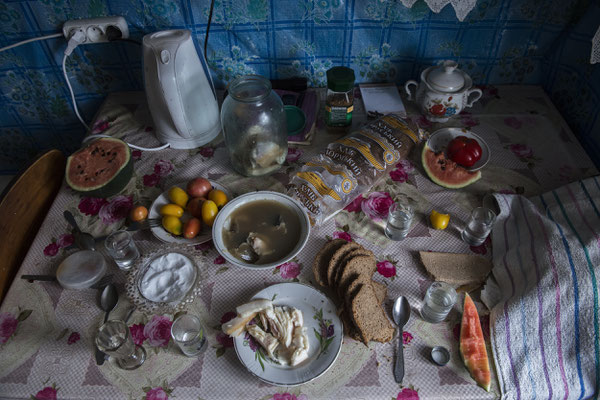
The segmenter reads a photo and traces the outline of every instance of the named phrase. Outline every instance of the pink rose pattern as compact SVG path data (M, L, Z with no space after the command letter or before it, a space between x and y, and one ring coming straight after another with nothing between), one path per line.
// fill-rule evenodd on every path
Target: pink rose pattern
M151 174L149 175L144 175L143 178L143 182L144 186L148 187L152 187L157 186L160 180L160 176L156 174Z
M216 336L217 341L221 346L225 348L229 348L233 347L233 338L222 332L218 332Z
M174 169L174 165L170 161L164 160L160 160L155 163L152 174L146 175L143 176L143 180L144 186L151 187L157 186L161 178L166 176L170 174Z
M390 206L394 203L389 193L385 192L374 192L368 195L366 200L362 202L361 207L363 212L373 220L377 221L386 220Z
M89 197L85 197L81 199L81 200L78 206L79 211L82 213L89 216L94 216L98 214L102 206L108 203L106 199L102 198Z
M73 244L74 242L74 236L71 234L64 234L59 237L59 238L56 243L60 248L64 248L69 246Z
M215 149L212 147L201 147L198 152L202 157L207 158L212 158L214 154Z
M290 148L292 147L288 148L288 152L286 158L287 163L292 163L298 161L301 156L303 153L303 151L297 148Z
M145 341L146 337L144 334L144 324L135 324L129 327L129 329L133 340L135 344L139 346L143 345L144 341Z
M70 345L74 344L75 343L80 340L80 334L77 332L72 332L68 338L67 340L67 344Z
M170 332L172 321L168 317L162 316L154 315L151 321L146 324L144 328L143 333L146 338L149 345L156 347L166 347L170 340Z
M403 388L401 392L399 392L396 398L396 400L419 400L418 392L411 388Z
M147 392L146 393L145 400L165 400L169 397L167 393L162 387L157 387L152 389L151 389Z
M235 312L230 311L223 314L223 316L221 318L220 323L223 324L231 320L237 316L237 313Z
M394 264L389 261L385 260L377 263L377 271L378 273L386 278L395 277L396 275L396 268Z
M348 242L352 242L353 240L351 235L350 234L350 233L342 231L337 231L333 233L333 239L342 239Z
M98 134L103 132L107 130L110 126L109 122L105 120L103 121L99 121L93 126L92 130L92 134Z
M510 144L509 148L517 157L522 158L529 158L533 157L533 150L528 146L527 145L518 143L519 144Z
M478 246L470 246L470 250L473 252L477 254L484 255L487 253L487 246L491 244L491 240L489 236L488 236L482 244Z
M39 400L56 400L57 398L57 390L54 386L54 385L50 387L46 387L39 391L34 397L34 399Z
M131 155L134 160L138 160L141 159L142 153L142 151L136 149L131 151Z
M44 248L43 252L45 256L50 256L50 257L54 256L58 253L59 247L56 243L57 242L52 242L54 243L51 243Z
M308 400L308 399L307 395L301 394L297 396L293 394L286 392L284 393L277 393L273 395L271 399L274 400Z
M522 123L518 118L514 117L508 117L504 119L505 126L506 125L516 130L520 129L522 127Z
M286 262L278 267L280 271L281 275L282 278L287 279L293 279L297 278L300 273L301 269L300 265L296 262Z
M115 197L109 202L103 205L100 210L98 214L104 224L108 225L126 218L130 211L133 206L133 197L121 195Z
M361 206L364 199L362 195L360 195L343 209L349 212L359 212L362 210Z
M225 258L219 255L219 256L216 257L213 263L219 265L224 264L226 262Z
M11 313L7 312L2 312L4 313L0 313L0 344L6 343L10 337L14 334L17 328L18 322L17 318L14 317Z
M414 169L411 162L407 160L401 160L397 165L396 163L396 168L390 172L390 176L393 181L402 183L408 181L409 173L413 171Z
M403 331L403 344L406 345L411 344L409 343L413 340L413 336L409 332Z

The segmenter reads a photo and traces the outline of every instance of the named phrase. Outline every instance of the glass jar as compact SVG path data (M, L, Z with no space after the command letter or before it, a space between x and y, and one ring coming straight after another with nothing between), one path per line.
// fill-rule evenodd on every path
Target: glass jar
M228 94L223 103L221 111L221 120L225 142L229 152L231 162L235 171L246 176L257 176L275 172L283 163L287 155L287 131L284 107L280 98L272 89L270 81L259 75L247 75L234 79L228 86Z
M349 68L340 66L332 68L326 71L327 78L326 111L326 124L329 133L347 133L352 125L352 120L354 93L354 82L355 78L354 71Z

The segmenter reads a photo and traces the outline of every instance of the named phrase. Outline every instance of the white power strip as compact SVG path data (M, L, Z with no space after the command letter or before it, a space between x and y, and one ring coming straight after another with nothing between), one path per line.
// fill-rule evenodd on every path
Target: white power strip
M64 37L68 40L78 31L85 34L85 40L82 44L101 43L109 41L107 35L107 28L112 26L121 32L121 38L125 39L129 37L129 32L127 23L124 17L120 16L110 16L108 17L104 17L89 19L70 20L64 23L62 28Z

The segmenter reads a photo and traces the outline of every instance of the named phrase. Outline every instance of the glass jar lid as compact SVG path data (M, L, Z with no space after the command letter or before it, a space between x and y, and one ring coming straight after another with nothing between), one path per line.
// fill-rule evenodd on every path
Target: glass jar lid
M338 92L346 92L350 90L354 87L355 75L353 69L347 67L339 66L330 68L330 69L326 71L327 81L327 87L332 90Z
M461 90L465 83L464 75L460 69L458 69L458 64L454 61L446 60L440 66L432 68L432 69L428 74L426 78L428 84L434 89L443 92L455 92Z

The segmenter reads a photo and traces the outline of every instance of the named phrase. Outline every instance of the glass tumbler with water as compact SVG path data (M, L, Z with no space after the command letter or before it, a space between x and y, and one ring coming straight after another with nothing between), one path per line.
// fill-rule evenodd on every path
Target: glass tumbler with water
M411 205L404 203L396 202L390 206L387 221L384 230L385 235L391 240L398 241L404 239L408 234L410 230L413 217L413 211Z
M122 231L117 231L108 236L105 241L105 247L120 269L125 270L129 270L133 265L133 263L140 255L139 251L129 231L121 230Z
M464 241L471 246L478 246L484 243L485 240L491 232L496 216L492 210L484 207L478 207L473 210L461 235L463 240Z
M423 305L421 311L421 316L425 321L435 323L443 321L455 304L457 300L457 294L454 288L445 282L433 282L426 292Z
M188 314L184 314L176 318L171 327L171 335L174 341L185 355L190 357L198 355L204 348L207 342L205 335L205 331L200 321L196 316Z
M141 346L136 346L133 341L129 328L123 321L111 320L105 323L100 327L95 340L97 346L100 350L116 359L119 366L124 369L131 370L139 367L144 363L146 356L145 349Z

